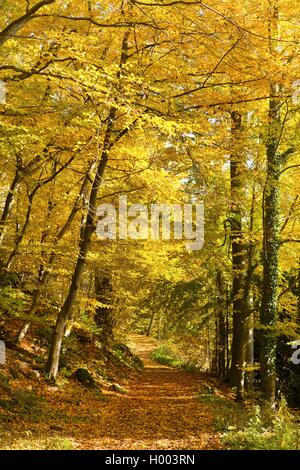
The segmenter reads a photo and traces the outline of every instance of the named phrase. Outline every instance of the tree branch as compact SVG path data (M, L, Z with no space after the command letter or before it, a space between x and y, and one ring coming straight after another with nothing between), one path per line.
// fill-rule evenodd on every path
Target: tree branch
M25 14L11 22L5 29L0 32L0 46L2 45L14 35L33 18L35 13L41 9L44 6L51 4L55 2L55 0L41 0L41 1L32 6L29 10L28 7Z
M74 16L63 15L55 14L40 14L34 16L35 18L46 17L52 17L70 20L73 21L86 21L98 27L105 28L126 28L134 26L143 26L150 27L156 29L161 29L157 26L147 22L139 21L127 22L127 21L116 23L100 23L92 18L83 16L78 17Z
M286 167L282 170L281 170L280 174L281 174L290 169L300 167L300 164L296 164Z

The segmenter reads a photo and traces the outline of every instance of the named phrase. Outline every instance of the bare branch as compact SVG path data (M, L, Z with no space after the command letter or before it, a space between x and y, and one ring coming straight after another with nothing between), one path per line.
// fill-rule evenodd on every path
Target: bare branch
M11 22L5 29L0 32L0 46L2 45L13 36L24 26L33 18L36 12L40 10L44 6L49 5L55 2L55 0L42 0L37 3L29 9L28 8L25 14Z
M285 220L280 230L280 233L282 233L287 225L292 216L294 210L296 206L299 196L300 195L296 195L296 196L290 208L288 215Z
M105 28L126 28L134 26L145 26L150 27L156 29L160 29L159 27L153 24L146 22L135 21L131 22L125 22L127 21L116 23L100 23L94 19L90 17L86 17L82 16L80 17L64 15L54 14L38 14L40 15L35 15L34 18L47 17L52 17L70 20L73 21L86 21L98 27Z
M290 169L300 167L300 164L296 164L286 167L282 170L281 170L280 174L281 174Z

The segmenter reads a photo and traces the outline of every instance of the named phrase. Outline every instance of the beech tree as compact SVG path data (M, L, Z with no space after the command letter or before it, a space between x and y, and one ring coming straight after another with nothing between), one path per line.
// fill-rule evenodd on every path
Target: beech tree
M294 20L300 11L296 2L242 2L160 1L90 2L56 0L24 1L15 6L3 1L0 17L0 79L6 84L7 100L0 107L0 180L1 184L0 201L0 311L6 325L12 317L17 323L13 340L22 344L40 323L49 328L52 338L46 368L49 378L57 378L62 341L74 324L88 326L109 349L110 339L135 329L162 338L175 338L185 355L236 388L237 399L242 400L253 387L254 372L264 398L273 404L276 397L278 337L296 339L299 329L299 294L294 285L299 271L299 137L299 105L296 101L299 64L298 25ZM127 195L129 204L142 203L149 209L153 203L184 204L205 203L205 243L200 251L189 251L182 240L156 241L119 240L99 241L95 233L98 205L103 201L117 206L118 195Z

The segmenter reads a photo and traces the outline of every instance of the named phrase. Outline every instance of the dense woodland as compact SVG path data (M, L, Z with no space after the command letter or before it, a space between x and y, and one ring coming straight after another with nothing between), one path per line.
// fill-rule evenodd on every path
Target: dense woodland
M300 406L300 364L292 363L293 341L300 340L300 201L299 197L300 147L300 3L296 0L229 1L147 0L0 0L0 80L7 93L0 106L0 339L6 342L8 364L0 365L0 396L8 391L9 368L23 351L34 353L44 383L57 384L65 371L67 348L84 348L84 340L73 346L78 338L95 341L103 355L109 357L117 344L119 356L131 354L123 344L131 333L149 336L168 346L190 370L200 371L232 391L237 402L267 403L275 410L283 399L293 410ZM205 203L205 240L202 250L188 250L183 240L107 240L96 237L97 208L100 203L118 204L120 195L126 196L129 205ZM83 355L70 372L81 366L91 371L91 363ZM0 417L8 414L4 406Z

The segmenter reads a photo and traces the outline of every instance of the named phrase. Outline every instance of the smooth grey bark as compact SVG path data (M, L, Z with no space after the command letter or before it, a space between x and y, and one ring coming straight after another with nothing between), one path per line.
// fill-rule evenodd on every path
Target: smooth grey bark
M254 230L254 215L256 200L256 184L254 181L252 191L252 197L250 213L249 236L250 238L248 242L247 253L247 268L244 289L244 304L246 312L246 364L248 368L245 374L245 387L249 392L253 391L254 379L254 373L253 369L254 361L254 320L252 291L253 274L257 264L254 263L255 249L255 241L253 240Z
M245 387L247 391L252 392L254 384L254 373L253 369L254 363L254 317L252 312L248 314L247 323L247 330L248 336L246 342L246 362L247 368L245 375Z
M227 373L226 366L227 360L226 356L227 350L227 344L226 340L227 336L226 325L226 310L227 306L226 297L226 287L224 284L224 280L221 271L218 271L216 277L217 288L218 294L218 309L216 319L216 369L218 377L223 381L226 377Z

